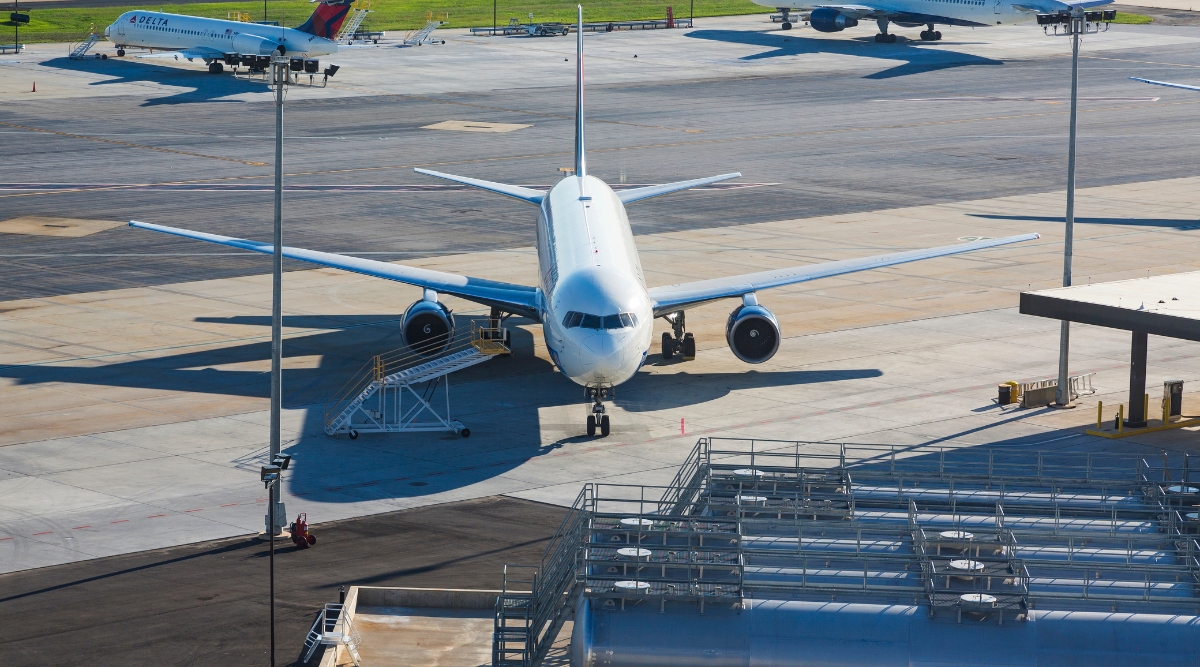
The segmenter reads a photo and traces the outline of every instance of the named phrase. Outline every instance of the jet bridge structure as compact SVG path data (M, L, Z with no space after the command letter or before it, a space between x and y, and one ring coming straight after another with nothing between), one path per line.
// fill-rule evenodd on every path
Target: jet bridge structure
M702 439L668 487L589 484L582 490L540 563L530 570L506 569L505 591L496 601L493 665L538 665L572 613L571 663L574 667L656 665L878 666L882 665L1177 666L1200 664L1200 475L1187 455L1174 459L1077 452L1042 452L1011 448L937 448L713 439Z

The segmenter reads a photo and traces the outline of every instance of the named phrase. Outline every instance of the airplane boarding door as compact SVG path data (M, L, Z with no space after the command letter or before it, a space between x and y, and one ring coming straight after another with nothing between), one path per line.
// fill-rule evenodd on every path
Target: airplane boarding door
M1002 13L1001 9L1003 0L995 0L994 5L994 12L997 16Z

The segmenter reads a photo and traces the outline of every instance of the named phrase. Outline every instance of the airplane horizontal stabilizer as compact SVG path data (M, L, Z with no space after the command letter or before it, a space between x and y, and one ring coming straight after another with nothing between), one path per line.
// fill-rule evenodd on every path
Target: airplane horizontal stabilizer
M617 192L618 197L623 204L628 204L650 198L692 188L699 187L717 182L740 177L740 172L672 183L631 189Z
M542 191L524 187L504 184L461 176L447 174L426 169L416 168L416 172L456 182L512 197L536 205L540 205L546 193Z
M652 288L648 291L653 304L655 318L720 299L738 297L761 290L828 277L938 257L968 252L1040 238L1039 234L1031 233L998 239L983 239L967 243L794 267Z
M444 272L349 256L284 246L281 253L284 257L313 263L408 284L463 298L478 303L540 321L539 306L539 292L537 288L470 277ZM274 244L182 229L130 220L130 226L228 246L269 255L274 253Z
M1158 81L1135 77L1128 77L1132 80L1154 85L1177 88L1195 91L1200 91L1200 86L1189 85L1169 82Z

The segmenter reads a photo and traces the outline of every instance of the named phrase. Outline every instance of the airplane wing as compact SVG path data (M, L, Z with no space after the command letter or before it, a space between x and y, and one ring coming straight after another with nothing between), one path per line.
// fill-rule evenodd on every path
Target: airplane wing
M414 168L416 172L464 184L511 197L536 205L540 205L546 193L542 191L524 187L499 183L478 179L448 174L420 168Z
M738 297L761 290L833 276L988 248L1040 238L1040 234L1033 233L997 239L986 239L967 243L846 260L794 267L652 288L648 292L654 306L654 316L658 317L721 299Z
M1165 82L1135 77L1129 77L1130 79L1145 83L1150 84L1196 91L1200 91L1200 86L1196 86L1169 82Z
M404 283L456 296L485 305L540 321L540 292L537 288L464 276L385 262L284 246L281 253L285 257ZM273 244L206 233L135 221L130 221L130 226L267 254L274 254Z
M218 50L202 47L192 47L187 49L172 51L162 51L155 53L140 54L135 56L136 58L157 59L173 59L177 60L182 56L190 61L196 58L205 59L219 59L223 58L223 53Z
M709 177L660 185L629 189L617 192L617 196L624 205L650 198L692 188L740 177L739 172Z

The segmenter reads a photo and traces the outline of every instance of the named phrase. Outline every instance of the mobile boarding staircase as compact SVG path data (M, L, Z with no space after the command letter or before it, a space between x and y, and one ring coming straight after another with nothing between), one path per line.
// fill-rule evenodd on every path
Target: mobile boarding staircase
M72 49L69 55L69 59L74 60L82 60L94 45L103 38L103 35L97 33L93 23L90 33L84 41L72 45ZM108 59L106 54L103 59Z
M357 667L361 661L358 650L362 640L349 615L344 613L344 603L327 603L317 616L305 640L303 663L307 664L320 646L344 646Z
M445 346L436 352L414 352L408 348L374 356L343 388L337 397L326 404L324 413L326 434L332 435L344 433L354 440L361 433L394 433L451 431L468 438L470 430L450 416L449 374L487 361L495 356L510 354L510 350L503 342L503 330L472 322L469 328L454 332ZM444 395L445 410L442 414L434 403L435 395L440 386Z
M351 6L350 11L350 16L343 24L335 40L338 43L352 44L354 39L367 15L373 11L370 8L370 2L364 2L360 1Z
M407 46L418 46L424 43L436 44L439 43L444 44L445 40L439 40L431 38L432 33L441 26L448 22L448 14L442 14L436 19L431 12L427 14L427 22L425 26L416 31L412 32L405 37L403 44Z

